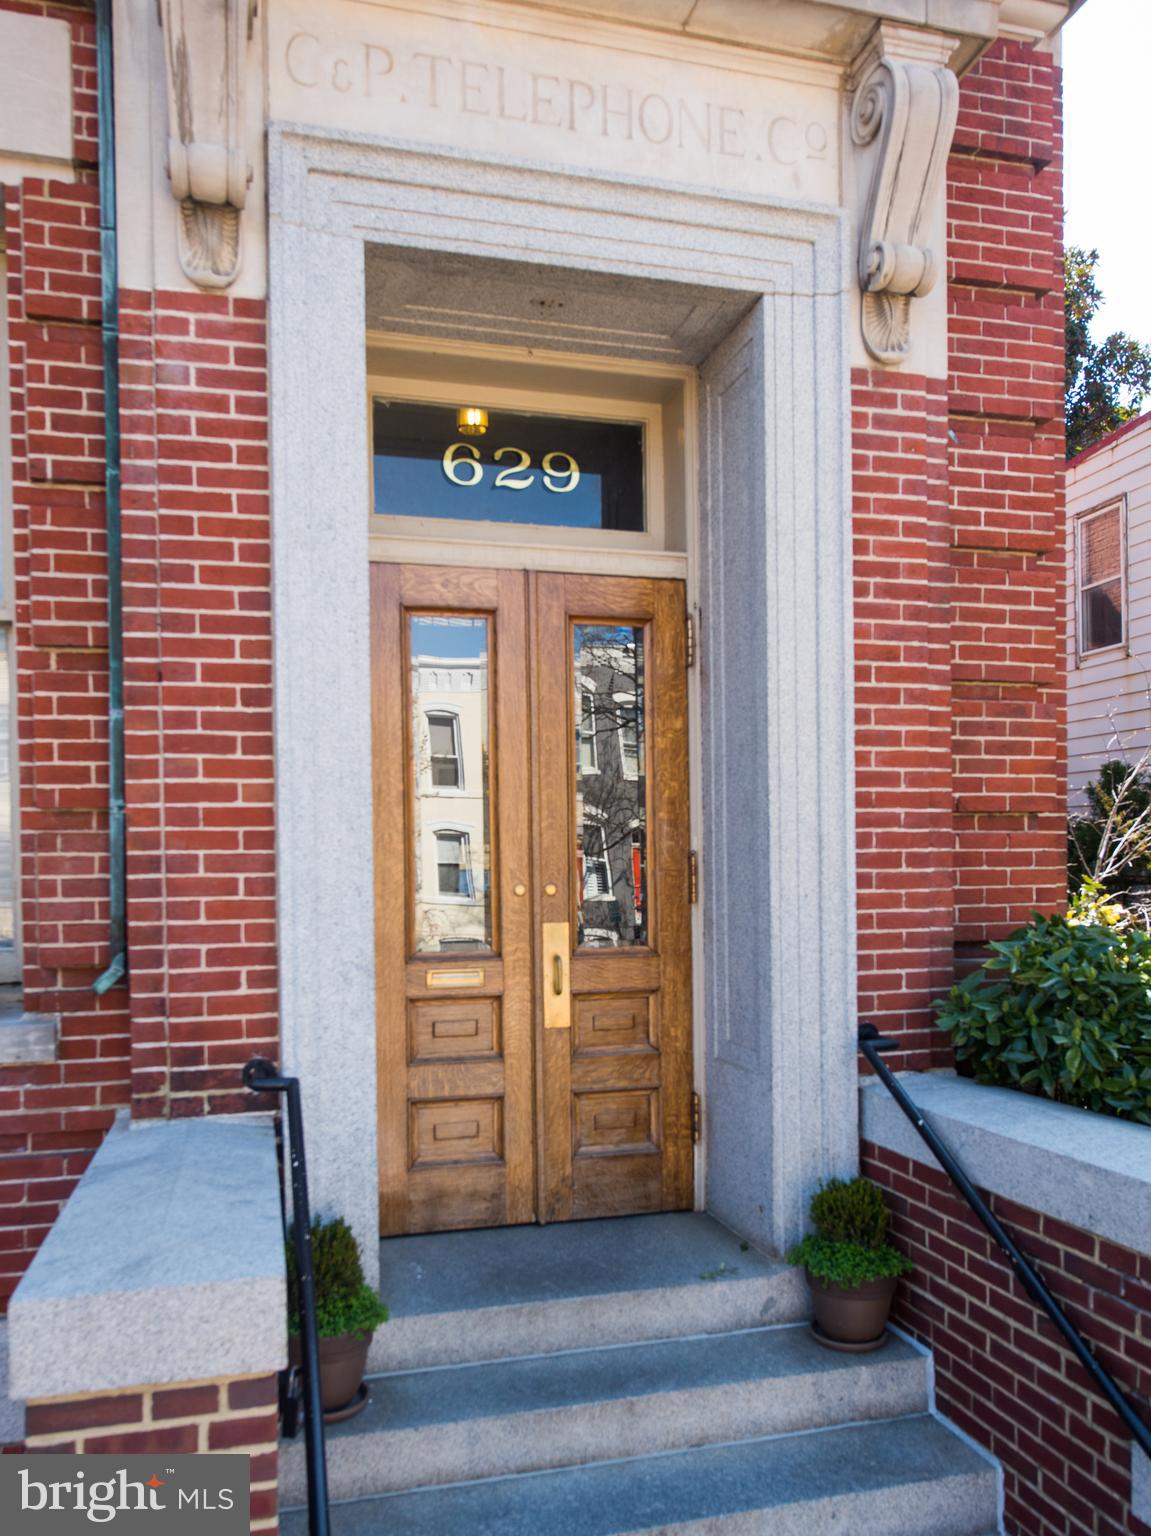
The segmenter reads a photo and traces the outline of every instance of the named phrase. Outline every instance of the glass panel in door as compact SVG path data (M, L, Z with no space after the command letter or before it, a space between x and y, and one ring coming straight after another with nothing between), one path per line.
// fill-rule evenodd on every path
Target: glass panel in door
M490 765L489 619L467 615L409 614L412 817L414 896L414 954L490 949L493 943Z
M572 630L575 719L577 723L575 805L577 945L606 948L647 943L647 798L645 764L644 634L643 625L575 623Z

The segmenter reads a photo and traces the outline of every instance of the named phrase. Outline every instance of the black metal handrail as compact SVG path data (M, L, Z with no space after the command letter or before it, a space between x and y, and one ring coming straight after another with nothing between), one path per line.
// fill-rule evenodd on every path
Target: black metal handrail
M309 1536L329 1536L330 1520L319 1368L319 1356L311 1228L300 1085L297 1077L279 1075L270 1060L256 1057L247 1063L242 1074L245 1087L252 1091L277 1093L286 1095L292 1196L292 1233L297 1270L301 1349L301 1371L306 1448Z
M1031 1299L1045 1311L1098 1389L1121 1418L1144 1453L1151 1457L1151 1431L1120 1387L1099 1360L1023 1252L980 1195L958 1162L929 1124L897 1078L880 1056L881 1052L899 1048L896 1041L882 1037L874 1024L866 1021L859 1026L859 1049L992 1238L1008 1257L1016 1275Z

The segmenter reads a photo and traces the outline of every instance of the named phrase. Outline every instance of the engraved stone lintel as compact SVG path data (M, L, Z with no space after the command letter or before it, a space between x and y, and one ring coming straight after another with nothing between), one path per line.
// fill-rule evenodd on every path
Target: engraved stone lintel
M251 176L245 145L245 88L246 55L255 17L256 0L156 0L163 33L169 119L166 169L177 204L178 251L183 272L198 287L227 288L238 275L242 256L241 217Z
M880 25L856 66L850 118L851 137L861 160L860 184L868 187L860 215L858 278L862 294L862 332L869 355L886 366L904 362L911 347L911 300L932 291L939 273L940 260L927 242L944 187L945 169L957 115L959 85L947 62L956 40L903 27Z

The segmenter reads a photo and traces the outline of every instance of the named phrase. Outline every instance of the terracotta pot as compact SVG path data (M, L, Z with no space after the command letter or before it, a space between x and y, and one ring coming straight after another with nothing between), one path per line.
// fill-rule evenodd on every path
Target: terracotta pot
M357 1394L363 1379L372 1336L369 1332L329 1337L320 1337L318 1341L319 1350L321 1402L325 1417L350 1405ZM299 1336L291 1336L289 1355L291 1365L298 1367L302 1361Z
M856 1349L877 1348L884 1342L886 1325L898 1281L897 1277L884 1277L853 1288L846 1288L815 1277L805 1270L814 1308L816 1337L833 1348L838 1344Z

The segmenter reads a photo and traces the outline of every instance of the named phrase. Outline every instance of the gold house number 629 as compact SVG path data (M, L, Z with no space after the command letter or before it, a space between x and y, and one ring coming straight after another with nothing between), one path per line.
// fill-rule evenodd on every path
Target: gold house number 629
M478 448L472 443L458 441L447 447L442 458L442 469L452 483L465 488L478 485L484 478L484 467ZM519 491L529 489L536 480L530 454L521 448L506 446L494 450L493 457L498 464L506 458L515 460L496 474L494 483L496 487ZM580 469L575 457L563 451L554 451L544 454L541 465L543 486L549 491L563 495L574 490L580 481Z

